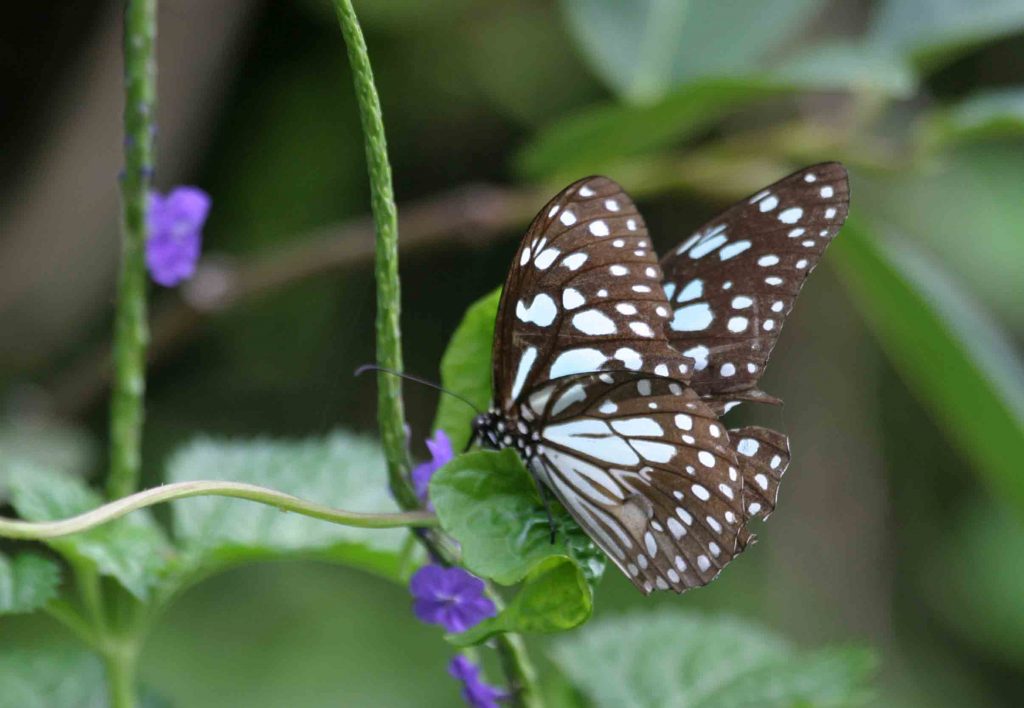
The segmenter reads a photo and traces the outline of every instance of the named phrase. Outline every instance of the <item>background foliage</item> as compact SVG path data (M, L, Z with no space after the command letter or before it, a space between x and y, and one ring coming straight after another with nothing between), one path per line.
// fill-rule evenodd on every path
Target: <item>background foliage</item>
M873 661L858 649L802 650L789 642L878 646L884 700L905 705L1011 705L1024 688L1024 570L1010 560L1024 543L1024 374L1021 366L1024 185L1024 4L1016 0L772 1L751 12L745 3L592 0L358 3L382 95L400 206L481 181L505 186L419 213L403 232L429 234L402 262L407 367L423 375L453 379L487 352L466 348L463 362L441 354L468 306L500 284L525 220L562 183L588 173L607 173L638 196L659 249L670 247L726 203L808 162L840 158L852 170L853 216L792 315L763 386L788 402L784 412L737 411L737 423L756 419L787 430L796 452L776 517L760 532L761 542L710 587L683 597L642 598L615 572L605 573L592 597L584 578L576 620L593 611L593 624L555 641L529 640L594 694L549 687L563 701L591 700L614 668L573 658L600 655L625 624L665 646L665 671L646 675L644 663L614 666L649 698L685 696L691 705L742 703L746 682L777 675L780 701L806 696L775 666L780 653L812 668L826 688L856 692ZM182 292L156 292L144 475L148 483L213 476L261 482L347 508L386 509L383 464L373 444L336 428L373 432L374 383L348 374L372 357L373 300L360 220L368 203L357 114L331 8L317 1L204 3L181 0L161 7L158 187L197 183L215 197L206 236L206 272ZM228 499L187 500L51 546L137 597L155 594L167 605L144 648L141 672L155 699L177 705L369 705L451 705L455 691L443 668L450 650L408 615L400 534L335 529ZM0 502L30 519L61 516L96 504L85 483L101 471L106 408L98 347L108 336L117 240L119 3L45 3L13 9L2 33L4 111L0 118L4 239L0 243L0 387L5 415L0 434ZM105 704L99 664L49 618L17 614L0 618L0 684L10 705ZM61 578L53 558L19 544L1 545L0 612L21 613L50 601ZM715 645L746 647L732 683L695 686L691 673ZM437 400L430 390L406 387L414 451L431 428ZM445 402L436 420L458 437L460 415ZM463 333L487 328L486 308L467 319ZM738 617L706 629L703 609ZM437 488L461 494L454 470Z

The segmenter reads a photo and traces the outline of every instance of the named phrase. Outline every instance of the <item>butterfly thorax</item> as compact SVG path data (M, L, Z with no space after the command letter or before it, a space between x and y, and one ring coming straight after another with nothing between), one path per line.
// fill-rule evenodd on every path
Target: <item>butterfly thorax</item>
M482 446L498 450L506 448L514 448L524 461L529 462L537 453L537 448L540 438L539 433L521 418L514 421L496 409L492 409L475 417L473 424L473 436Z

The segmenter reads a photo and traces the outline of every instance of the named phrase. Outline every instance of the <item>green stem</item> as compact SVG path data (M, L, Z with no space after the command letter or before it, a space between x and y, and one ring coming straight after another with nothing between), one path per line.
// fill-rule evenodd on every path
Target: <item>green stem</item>
M402 368L400 325L400 291L398 269L398 236L397 209L394 198L381 109L365 42L351 0L334 0L335 6L351 65L365 142L376 236L377 332L377 365L399 373ZM382 442L387 460L391 490L401 507L407 510L418 508L420 504L408 480L408 459L400 378L383 373L378 374L378 419ZM541 705L535 690L535 675L520 638L515 635L502 635L497 644L506 676L517 704L534 708ZM430 549L430 539L420 534L419 540Z
M99 646L99 641L95 628L66 600L59 598L50 601L42 610L48 614L75 634L83 642L96 650Z
M437 518L431 513L423 511L412 511L392 513L370 513L347 511L308 501L273 489L245 483L214 481L190 481L164 485L115 500L92 510L67 519L43 522L31 522L0 517L0 537L28 540L45 540L82 532L111 521L141 508L172 500L198 496L221 496L245 499L341 525L364 528L426 527L437 525Z
M113 348L113 380L110 419L110 474L108 480L108 496L114 498L129 494L137 488L139 477L145 383L145 353L148 340L145 267L146 209L154 158L152 130L156 91L155 41L156 31L156 0L127 0L124 17L124 137L125 165L121 183L122 199L122 225L121 266L118 287Z
M402 370L400 323L400 289L398 271L398 223L381 109L365 41L350 0L335 0L334 4L348 52L364 136L376 237L377 335L377 365L397 372ZM404 424L404 413L400 378L380 372L378 376L378 421L382 443L387 460L391 490L401 506L406 509L418 508L419 502L407 479L409 465Z
M136 670L138 654L138 645L134 639L125 639L121 640L111 639L101 651L106 672L110 703L111 708L133 708L137 705Z
M528 656L522 637L517 634L503 633L495 636L495 647L511 693L512 704L524 708L542 708L544 702L537 691L536 686L537 679L536 672Z

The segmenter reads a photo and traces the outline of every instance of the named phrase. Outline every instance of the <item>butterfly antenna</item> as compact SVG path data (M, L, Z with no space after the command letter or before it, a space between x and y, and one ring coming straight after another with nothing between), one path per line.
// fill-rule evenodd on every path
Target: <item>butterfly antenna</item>
M476 405L467 398L459 394L445 388L433 382L414 375L396 371L388 368L370 364L360 366L356 369L353 375L357 377L368 371L374 371L386 373L397 377L423 385L451 396L465 403L473 409L479 415L484 414Z

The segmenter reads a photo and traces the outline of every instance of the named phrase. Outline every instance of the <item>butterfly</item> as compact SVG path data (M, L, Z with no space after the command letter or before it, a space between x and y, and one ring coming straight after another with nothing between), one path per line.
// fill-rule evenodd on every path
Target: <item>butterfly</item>
M708 583L754 539L746 525L773 512L780 480L790 461L788 437L763 427L727 428L718 418L740 401L781 402L756 387L800 288L846 219L849 197L847 173L838 162L809 166L736 203L658 260L644 222L632 200L614 180L594 175L571 184L545 205L532 222L514 258L499 302L493 346L493 405L474 420L474 439L489 448L515 448L544 491L549 489L596 544L643 593L671 589L679 593Z

